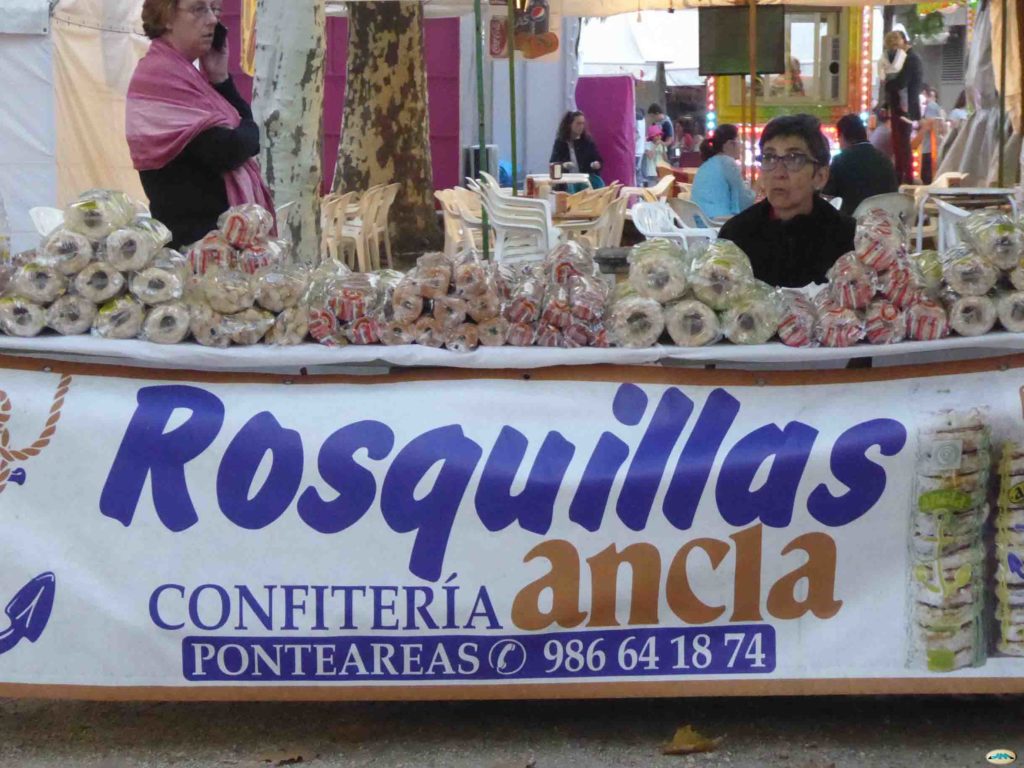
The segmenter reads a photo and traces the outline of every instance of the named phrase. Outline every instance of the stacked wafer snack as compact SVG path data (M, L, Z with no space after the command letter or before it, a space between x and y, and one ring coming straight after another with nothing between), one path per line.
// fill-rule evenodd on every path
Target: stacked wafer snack
M990 431L981 412L974 410L966 412L945 412L920 433L914 507L911 514L910 553L912 564L911 593L911 663L930 671L945 672L983 663L986 653L986 634L984 630L985 556L983 533L988 514L987 493L990 464Z
M1024 656L1024 443L1006 443L999 466L1000 489L995 524L996 529L995 548L996 554L995 587L997 629L996 648L1000 653L1016 656Z

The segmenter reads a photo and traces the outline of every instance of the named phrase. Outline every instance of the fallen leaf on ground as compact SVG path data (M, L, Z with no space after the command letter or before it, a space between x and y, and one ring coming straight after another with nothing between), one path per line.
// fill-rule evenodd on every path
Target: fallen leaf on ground
M294 765L302 763L307 763L314 759L317 755L316 751L309 748L298 747L296 748L282 749L264 754L259 758L262 763L268 763L276 767Z
M662 753L666 755L681 755L714 751L722 740L722 738L709 739L698 732L692 726L688 725L677 729L671 742L663 748Z

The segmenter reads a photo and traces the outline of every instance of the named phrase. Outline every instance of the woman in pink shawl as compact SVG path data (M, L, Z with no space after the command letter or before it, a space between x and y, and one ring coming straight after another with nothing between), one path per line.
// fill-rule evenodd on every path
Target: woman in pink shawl
M228 45L217 51L212 45L221 10L219 0L144 0L142 16L145 33L154 42L132 76L127 102L127 138L134 166L139 172L154 217L164 222L174 234L173 247L182 247L200 239L216 227L218 217L230 206L254 202L274 213L273 201L254 156L259 153L259 132L248 103L240 96L228 72Z

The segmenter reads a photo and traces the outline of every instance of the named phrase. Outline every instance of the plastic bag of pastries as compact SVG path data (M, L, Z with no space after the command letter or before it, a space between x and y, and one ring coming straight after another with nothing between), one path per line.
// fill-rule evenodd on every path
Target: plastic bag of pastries
M560 285L565 284L573 277L594 275L596 270L592 251L580 242L571 241L560 244L550 251L543 263L545 273L550 281Z
M218 228L228 242L234 247L240 249L245 249L256 243L267 239L274 227L274 218L271 213L257 204L247 203L239 206L232 207L219 216L217 224Z
M461 325L466 321L468 309L467 301L456 296L446 296L433 300L432 315L441 325L445 330Z
M546 284L542 270L536 267L524 269L513 287L511 297L505 309L505 314L510 323L535 323L540 317L542 311L546 288Z
M202 275L212 268L230 269L235 266L237 255L234 249L219 231L213 231L189 247L186 255L194 273L198 275Z
M299 304L308 290L311 272L307 265L282 263L283 264L268 265L255 273L256 285L255 301L263 308L276 314Z
M478 326L472 323L462 323L462 324L450 327L445 331L445 347L450 350L461 353L469 352L477 348L480 342L479 337L479 330Z
M642 242L631 249L628 259L629 265L629 282L639 295L656 300L663 304L684 297L688 288L688 277L689 266L684 250L679 246L666 239L653 239Z
M294 306L285 309L277 315L273 326L267 333L265 337L265 343L277 346L291 346L303 343L309 334L309 319L307 309L303 306Z
M6 335L21 337L31 337L36 336L46 327L46 313L43 307L19 296L10 296L0 299L0 327Z
M453 263L445 254L438 252L432 252L421 255L417 260L415 270L415 279L423 298L432 299L442 298L448 295L453 279Z
M722 337L721 327L717 314L708 306L694 299L684 299L667 304L664 309L665 323L666 329L676 345L686 347L706 346L718 342Z
M227 348L231 343L231 338L224 325L224 316L211 308L200 296L196 295L190 298L188 305L190 318L189 325L190 332L197 343L201 345L216 348Z
M927 341L943 338L949 335L949 319L945 308L938 302L928 298L918 298L907 307L905 314L907 325L907 338L912 340Z
M860 314L854 310L842 307L832 303L826 303L822 308L819 314L816 330L816 339L822 346L840 348L853 346L863 339L866 331L864 321Z
M453 270L452 286L454 294L459 297L468 300L472 297L478 296L488 291L490 287L490 275L488 269L477 257L474 251L467 251L459 254L456 258Z
M935 295L942 286L943 278L943 261L936 250L924 250L919 252L912 253L908 256L908 260L922 289L926 294Z
M413 331L415 339L415 343L424 346L435 348L439 348L445 345L446 333L442 322L429 315L425 315L415 322L413 326Z
M94 189L83 193L77 200L64 209L64 227L85 236L93 242L99 242L116 230L125 227L136 217L136 206L125 193L112 190Z
M189 277L188 262L178 253L165 249L148 267L134 274L130 280L130 292L147 306L181 300L185 293Z
M980 211L970 215L958 223L958 228L974 250L998 268L1004 270L1011 270L1018 266L1024 254L1024 235L1009 216L999 211Z
M97 313L97 307L93 302L77 294L66 294L57 300L46 309L46 324L60 335L78 335L86 333L91 329Z
M990 332L995 325L997 318L997 309L995 301L987 296L957 296L953 294L948 294L945 298L947 306L950 328L961 336L979 336Z
M817 344L816 331L818 320L818 309L810 299L802 292L791 289L784 289L781 294L783 306L782 316L779 323L778 334L781 341L788 346L797 347L813 346Z
M235 314L251 307L255 300L255 282L252 275L233 269L211 268L202 275L198 283L199 290L206 303L216 312L226 315Z
M572 277L567 283L570 305L570 310L573 318L588 323L596 323L602 321L610 290L608 284L600 275L587 277Z
M150 236L158 249L166 248L173 241L173 235L169 228L158 220L148 215L144 215L140 214L135 216L131 221L129 225L130 228L144 233Z
M290 242L282 240L270 240L268 241L259 241L237 252L235 264L237 269L254 275L263 268L278 265L286 264L292 262Z
M783 315L784 301L779 291L760 281L752 281L743 294L734 301L731 307L722 314L722 330L725 337L735 344L753 345L767 343L776 333Z
M190 334L191 316L188 305L181 301L172 301L149 308L144 321L140 337L145 340L159 344L177 344L183 342Z
M38 261L34 261L19 267L15 272L9 289L12 294L22 297L37 304L43 305L51 303L66 292L68 287L68 278L57 268Z
M534 342L535 346L542 347L565 348L565 340L562 331L556 326L543 323L539 323L537 327L536 337Z
M229 336L233 344L244 346L251 346L259 343L274 325L275 321L274 315L266 311L253 307L234 314L223 316L223 329Z
M1024 291L1015 291L998 294L996 302L997 314L1001 325L1008 331L1016 333L1024 332Z
M109 301L101 306L96 315L93 326L93 333L103 338L110 339L134 339L140 335L145 317L145 308L143 304L130 296L120 296Z
M880 209L874 209L861 219L855 234L854 251L859 261L875 272L886 270L907 254L907 231L898 218Z
M532 346L536 339L537 328L535 324L531 322L509 322L506 334L506 343L511 346L523 347Z
M724 311L738 298L753 279L753 271L747 256L739 247L727 240L717 240L696 253L691 263L689 277L689 282L695 297L716 311Z
M146 268L159 252L160 247L151 235L144 231L128 227L124 227L116 230L109 235L100 247L100 256L122 272L140 271Z
M63 228L55 231L45 238L38 252L38 261L49 264L57 268L63 275L70 277L76 274L86 267L94 258L92 243L83 235Z
M882 299L877 299L868 306L865 315L865 337L868 342L876 345L897 343L903 341L906 336L906 319L903 312L892 302Z
M127 281L123 274L112 265L104 261L94 261L86 267L74 277L72 286L75 293L82 296L96 304L104 304L122 293L127 285Z
M568 287L562 284L551 284L548 288L544 301L543 307L539 321L541 325L549 325L563 330L569 326L573 320L571 309L570 293Z
M637 295L632 289L620 285L609 306L605 321L610 341L619 347L644 348L656 344L665 328L665 320L663 308L656 300Z
M999 278L999 271L990 261L979 253L964 245L958 245L948 252L945 257L943 274L946 283L953 292L965 296L983 296L994 288Z
M493 318L478 323L478 340L481 345L494 347L506 345L509 329L509 322L499 315Z
M859 260L855 253L849 253L840 257L829 270L827 274L829 289L834 300L840 307L848 309L865 309L873 298L877 289L876 274Z
M877 278L878 292L888 301L902 310L918 298L927 294L923 283L909 259L901 259L895 263L887 270L878 274Z

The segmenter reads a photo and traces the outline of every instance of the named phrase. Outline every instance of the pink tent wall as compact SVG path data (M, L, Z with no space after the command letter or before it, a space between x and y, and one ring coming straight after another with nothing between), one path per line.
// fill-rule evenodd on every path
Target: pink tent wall
M601 176L607 183L618 181L628 185L634 183L635 169L635 135L636 131L634 86L633 79L628 76L593 76L578 78L575 95L578 108L586 115L589 129L604 160Z
M430 122L430 135L435 189L454 187L459 181L460 150L459 121L459 19L427 19L425 36ZM332 183L342 129L342 116L345 90L347 43L347 19L332 17L327 21L327 62L324 115L324 191L329 190ZM224 0L222 19L230 31L230 45L232 53L231 71L242 94L251 98L252 80L241 72L237 52L241 50L240 29L241 0Z

